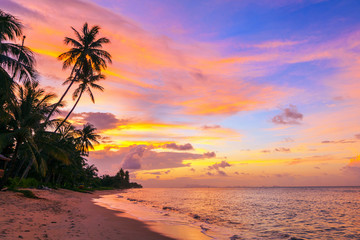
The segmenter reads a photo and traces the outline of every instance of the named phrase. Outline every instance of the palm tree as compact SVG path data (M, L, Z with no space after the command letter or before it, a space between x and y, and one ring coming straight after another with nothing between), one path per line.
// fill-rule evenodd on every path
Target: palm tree
M65 37L64 42L67 45L71 45L72 47L70 50L58 56L58 60L63 60L63 69L67 69L71 66L73 66L69 79L64 83L70 83L63 95L55 105L53 109L47 117L46 122L48 121L53 113L60 103L61 103L71 87L77 80L78 76L84 65L90 63L91 68L99 72L102 70L107 68L107 62L111 63L111 55L106 51L101 49L103 44L109 43L111 41L104 37L97 39L96 38L99 33L100 27L98 26L94 26L90 29L86 22L83 26L81 33L72 27L72 29L76 35L76 39Z
M30 49L29 49L23 45L25 37L24 35L22 45L9 42L15 40L22 35L22 30L23 26L17 18L0 10L0 131L5 128L6 122L10 119L6 110L11 104L11 102L15 100L14 90L16 86L16 82L14 82L15 77L24 82L31 81L35 81L36 73L34 67L35 61L34 56Z
M23 26L19 20L13 16L4 12L0 9L0 41L9 40L14 40L18 37L22 35L22 30Z
M6 111L9 117L7 129L0 136L0 150L10 144L14 144L14 151L7 176L11 175L14 171L16 167L23 167L24 161L29 160L30 167L34 164L39 168L44 175L46 169L46 165L43 158L41 157L38 146L35 141L36 134L41 127L42 122L50 110L50 101L56 96L53 94L48 94L42 89L38 88L38 82L27 82L22 86L17 87L16 98L8 107ZM19 153L20 153L24 156L23 160L18 159Z
M98 144L99 144L100 135L99 135L95 133L96 129L92 124L89 123L85 124L81 130L77 130L77 134L80 136L76 139L78 143L78 149L82 155L87 156L89 152L89 149L94 149L93 143Z
M34 56L30 49L23 45L25 37L24 35L22 45L11 43L22 35L23 26L17 18L0 10L0 134L0 150L4 151L11 155L12 153L12 159L16 159L20 147L19 140L21 140L21 135L26 135L26 133L17 131L17 129L13 129L12 136L18 135L14 138L6 138L8 135L12 124L14 127L14 113L13 109L18 112L19 108L15 107L18 104L15 93L17 84L14 80L16 77L19 81L28 82L35 82L36 72L34 68L35 62ZM32 142L27 142L27 146L31 147Z
M4 12L0 10L0 67L1 69L0 74L0 78L3 83L7 82L6 86L7 86L12 82L10 79L10 74L12 80L16 77L21 81L34 81L36 76L36 72L34 69L35 61L34 56L31 50L23 45L25 37L24 35L22 45L17 44L9 42L14 40L22 35L22 30L23 26L19 20L13 16Z
M22 35L22 30L23 26L20 21L13 16L4 12L0 10L0 107L4 108L4 104L8 103L13 97L14 84L13 80L17 73L19 80L27 81L34 79L35 74L34 65L34 58L32 52L27 48L22 45L15 44L10 42L15 40Z
M58 126L55 131L56 132L69 117L77 105L82 96L84 92L88 93L93 103L95 103L94 95L93 94L91 88L96 89L101 91L105 88L95 83L98 81L105 79L105 76L101 74L93 75L93 73L89 62L88 64L84 65L84 66L81 72L79 73L77 82L81 82L77 89L74 91L73 96L73 100L77 99L74 105L65 118ZM72 81L70 79L66 81Z

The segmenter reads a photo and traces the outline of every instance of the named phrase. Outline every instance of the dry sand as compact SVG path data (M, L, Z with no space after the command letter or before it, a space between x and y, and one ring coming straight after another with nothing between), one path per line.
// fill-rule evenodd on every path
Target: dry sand
M146 224L140 221L130 218L124 213L112 211L96 205L91 200L101 195L115 193L110 191L104 191L96 192L92 194L80 193L67 190L32 190L40 199L32 199L26 198L20 193L8 192L0 192L0 239L6 240L23 239L53 239L51 240L74 239L78 240L85 239L90 239L103 240L107 239L116 240L121 239L128 240L149 239L159 240L172 239L150 230Z

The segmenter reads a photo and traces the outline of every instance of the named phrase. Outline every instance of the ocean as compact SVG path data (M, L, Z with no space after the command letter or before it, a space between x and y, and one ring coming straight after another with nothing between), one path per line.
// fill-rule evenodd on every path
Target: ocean
M290 187L288 188L150 188L125 190L115 194L102 196L94 201L98 205L114 210L121 210L143 221L150 223L159 223L168 227L168 231L161 229L166 234L171 236L171 230L176 226L186 226L200 233L197 235L186 235L186 230L181 230L183 234L175 235L180 239L293 239L360 239L360 187Z

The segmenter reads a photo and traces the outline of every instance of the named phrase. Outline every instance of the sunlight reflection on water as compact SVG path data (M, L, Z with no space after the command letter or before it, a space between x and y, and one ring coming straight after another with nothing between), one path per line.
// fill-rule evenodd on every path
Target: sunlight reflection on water
M360 188L353 187L345 188L315 188L302 188L171 188L135 189L102 198L96 201L107 203L114 208L123 209L132 214L145 220L165 221L170 224L185 223L196 226L205 233L220 239L228 239L235 234L241 239L287 239L294 238L317 239L360 239Z

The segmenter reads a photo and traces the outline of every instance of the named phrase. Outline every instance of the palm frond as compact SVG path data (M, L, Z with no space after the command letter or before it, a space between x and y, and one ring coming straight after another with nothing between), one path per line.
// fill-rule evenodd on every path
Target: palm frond
M17 18L0 10L0 41L5 40L13 40L17 37L20 37L22 34L23 25L21 23Z

